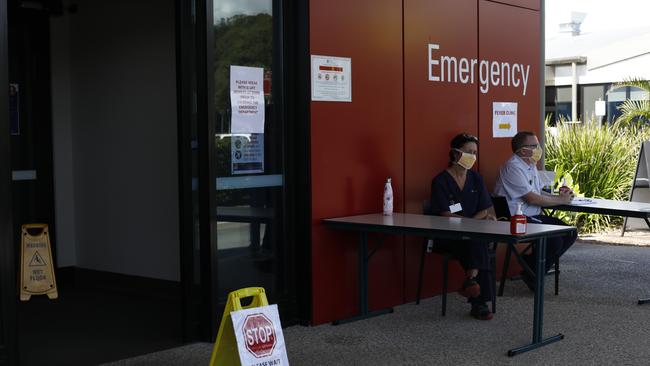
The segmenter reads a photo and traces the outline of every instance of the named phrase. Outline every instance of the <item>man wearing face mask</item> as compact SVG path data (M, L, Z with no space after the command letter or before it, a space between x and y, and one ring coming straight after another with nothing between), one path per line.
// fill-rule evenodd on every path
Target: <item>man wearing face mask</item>
M529 223L537 223L557 225L566 225L561 220L542 214L542 207L545 207L569 203L573 197L573 191L562 192L558 195L551 195L543 192L537 168L537 162L541 159L542 151L537 136L531 132L518 132L512 139L511 144L513 154L500 169L496 183L494 193L499 196L504 196L507 201L511 215L515 214L518 203L522 203L522 211ZM575 241L578 235L552 238L547 239L546 272L553 265L555 258L559 258ZM534 291L534 280L528 272L522 271L522 278L529 288ZM537 259L531 254L524 256L524 259L533 270Z
M470 168L475 164L478 145L478 139L472 135L460 134L451 139L448 167L433 179L431 187L431 213L440 216L495 220L495 217L488 211L492 206L491 199L481 176ZM466 278L459 293L467 298L472 307L470 313L475 319L486 320L492 319L493 315L486 304L492 297L494 289L491 272L488 248L487 243L462 240L455 241L435 241L434 245L443 251L452 253L460 262L466 273Z

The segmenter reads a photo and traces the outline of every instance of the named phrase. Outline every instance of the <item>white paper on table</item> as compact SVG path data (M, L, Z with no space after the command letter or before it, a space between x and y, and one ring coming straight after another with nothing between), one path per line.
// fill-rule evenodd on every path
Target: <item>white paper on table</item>
M574 205L585 205L597 203L593 200L588 198L578 197L576 197L572 199L571 204Z

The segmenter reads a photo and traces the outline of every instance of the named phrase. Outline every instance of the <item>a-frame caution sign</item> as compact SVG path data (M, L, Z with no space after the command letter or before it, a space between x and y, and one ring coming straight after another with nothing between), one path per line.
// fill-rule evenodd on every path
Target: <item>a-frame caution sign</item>
M57 298L58 294L52 260L52 256L48 228L47 224L28 224L22 226L21 264L20 287L20 301L28 301L32 295L40 295L45 294L51 299ZM29 232L36 232L36 235Z
M632 184L629 197L629 201L650 203L650 141L643 141L641 145L634 178ZM633 218L629 218L625 217L621 232L621 236L623 236L626 230L635 229L647 229L648 227L643 219Z

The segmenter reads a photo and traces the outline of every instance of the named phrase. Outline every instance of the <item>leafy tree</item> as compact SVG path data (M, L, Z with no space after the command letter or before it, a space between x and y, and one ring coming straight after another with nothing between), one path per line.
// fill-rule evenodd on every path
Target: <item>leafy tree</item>
M256 15L236 15L227 19L221 19L214 27L214 104L217 117L217 132L226 133L230 132L227 128L230 124L230 65L260 67L271 71L272 63L272 55L273 23L271 14L260 13ZM215 137L215 147L217 176L222 177L230 176L231 152L231 136L221 138ZM252 202L251 190L219 190L216 195L218 205L228 206L244 204ZM224 129L220 131L220 125Z
M617 119L616 124L620 126L628 126L636 122L650 122L650 81L637 78L631 78L616 84L612 88L626 87L629 86L638 88L644 90L646 93L646 99L642 100L631 100L629 99L622 103L618 108L623 114Z

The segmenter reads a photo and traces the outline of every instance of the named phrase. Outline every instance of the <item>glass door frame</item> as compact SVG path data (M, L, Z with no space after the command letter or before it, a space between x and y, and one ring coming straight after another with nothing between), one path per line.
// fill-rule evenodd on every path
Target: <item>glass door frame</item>
M215 140L216 124L213 100L214 90L213 63L214 57L213 0L177 1L177 65L179 144L179 181L181 216L181 276L183 291L183 321L186 340L197 338L210 341L214 340L225 304L218 301L218 270L216 196L216 173ZM283 157L285 163L283 211L284 239L288 250L292 250L292 262L287 274L295 289L285 307L293 320L306 325L311 317L311 201L309 165L309 79L310 61L308 43L309 6L302 1L275 0L272 12L282 25L280 34L274 30L274 41L279 49L273 55L282 69L273 80L273 87L279 89L282 102L277 104L285 121ZM198 211L199 260L194 257L195 224L192 214ZM197 134L195 142L191 141L191 123L195 123ZM198 272L200 280L198 290L192 276ZM198 154L195 162L190 147L193 143ZM198 201L193 201L192 189L198 189ZM190 169L193 163L197 165L198 175Z
M4 203L0 207L0 365L18 365L17 322L16 274L15 267L16 255L14 243L12 217L12 202L11 197L12 187L10 146L9 97L8 88L9 84L8 57L8 0L0 0L0 85L5 86L0 88L0 202Z

